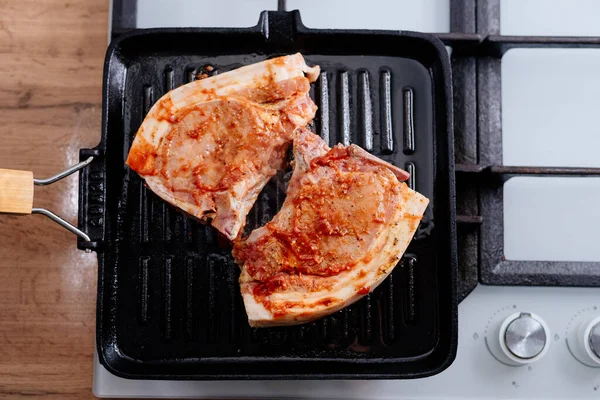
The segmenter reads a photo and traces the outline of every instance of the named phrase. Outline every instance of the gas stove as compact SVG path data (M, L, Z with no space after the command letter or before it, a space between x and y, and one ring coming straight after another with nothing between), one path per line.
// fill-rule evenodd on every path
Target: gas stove
M457 359L446 371L428 378L405 381L240 381L198 382L125 380L112 375L95 360L94 393L99 397L290 398L417 398L550 398L561 399L600 397L600 246L596 246L600 223L600 162L596 153L600 143L596 121L600 88L600 50L600 28L597 24L600 3L593 0L580 0L561 3L541 0L372 0L367 7L357 0L278 0L233 0L209 2L143 0L112 0L111 37L135 28L187 26L253 26L262 10L299 9L305 25L312 28L406 29L434 33L449 47L453 72L459 251L459 338Z

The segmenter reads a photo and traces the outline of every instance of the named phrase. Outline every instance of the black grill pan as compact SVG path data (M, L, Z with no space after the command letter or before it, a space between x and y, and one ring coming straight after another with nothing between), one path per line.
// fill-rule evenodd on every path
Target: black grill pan
M298 12L263 12L256 27L241 29L150 29L126 34L111 43L105 60L102 139L97 148L81 150L81 159L94 155L94 162L80 174L79 228L91 235L92 242L78 241L78 247L98 252L97 347L101 363L113 374L127 378L178 379L329 379L414 378L437 374L452 363L456 351L457 331L455 210L450 65L444 45L429 36L411 32L310 30L303 26ZM410 184L432 200L413 242L392 275L373 293L361 301L321 321L291 328L253 329L248 326L237 282L239 272L229 250L212 228L197 223L156 197L124 163L130 144L148 109L167 91L191 80L211 65L215 74L267 58L301 51L309 64L319 64L323 71L311 93L320 109L312 129L332 144L353 142L412 173ZM273 182L264 190L249 216L249 227L261 225L272 217L285 196Z

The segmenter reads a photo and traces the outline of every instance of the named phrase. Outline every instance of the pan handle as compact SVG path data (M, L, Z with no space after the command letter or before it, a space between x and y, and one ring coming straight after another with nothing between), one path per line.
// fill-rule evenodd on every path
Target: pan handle
M47 179L34 179L33 172L17 170L0 169L0 213L19 214L23 215L30 214L39 214L44 215L87 242L92 241L87 234L59 216L50 211L43 208L37 208L33 207L34 190L34 185L43 186L51 184L68 176L90 164L94 157L89 157L88 159L77 164Z
M32 214L34 189L33 180L33 172L27 171L0 169L0 213L28 214Z

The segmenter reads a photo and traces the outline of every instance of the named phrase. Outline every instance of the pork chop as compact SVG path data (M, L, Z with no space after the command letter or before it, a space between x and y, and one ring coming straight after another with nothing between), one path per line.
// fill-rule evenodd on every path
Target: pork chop
M294 140L294 170L282 208L270 223L255 230L247 238L235 240L233 252L236 261L241 267L240 286L250 325L255 327L293 325L308 322L323 317L351 304L375 289L392 271L405 251L417 228L429 201L426 197L410 189L403 181L410 177L406 172L372 155L355 145L345 146L339 145L330 150L320 137L302 128Z
M232 71L189 83L165 94L151 109L138 130L128 156L127 164L143 178L150 189L163 199L203 221L211 221L213 226L231 240L238 236L245 224L245 218L263 187L282 165L288 148L294 137L296 129L312 121L317 107L308 95L310 84L318 78L319 66L308 67L300 53L248 65Z

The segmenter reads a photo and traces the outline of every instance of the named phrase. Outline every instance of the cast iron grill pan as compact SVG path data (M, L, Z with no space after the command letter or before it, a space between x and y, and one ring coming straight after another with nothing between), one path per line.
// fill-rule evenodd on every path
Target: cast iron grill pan
M455 290L456 244L454 225L454 192L449 69L445 47L425 35L401 32L307 30L301 23L299 13L264 12L257 27L246 29L170 29L148 30L127 35L110 44L105 63L103 133L99 147L81 152L82 157L96 155L94 163L80 175L81 191L79 225L95 239L91 244L79 241L79 247L97 250L99 263L97 326L97 345L101 363L115 375L131 378L175 379L331 379L410 378L432 375L449 366L455 356L457 331ZM412 173L408 184L432 200L426 215L405 256L390 277L376 291L354 305L320 321L296 327L252 329L248 325L237 281L239 274L228 247L212 228L196 222L155 196L124 163L135 134L148 110L165 92L190 81L204 73L220 73L264 59L300 51L310 65L319 64L323 72L310 93L320 109L311 129L333 145L354 143ZM248 217L248 230L271 220L285 198L284 186L291 173L283 171L267 185Z

